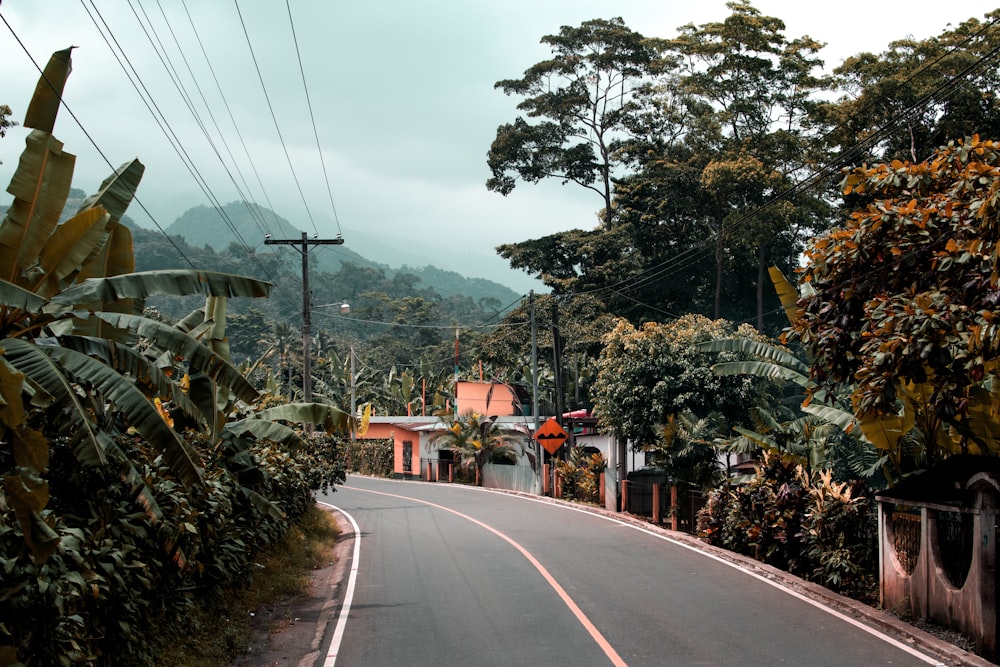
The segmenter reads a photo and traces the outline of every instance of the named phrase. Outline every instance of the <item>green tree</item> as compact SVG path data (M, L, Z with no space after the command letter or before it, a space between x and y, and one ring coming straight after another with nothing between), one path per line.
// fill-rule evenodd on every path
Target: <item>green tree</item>
M808 164L810 139L807 120L816 103L815 94L826 87L826 81L815 74L823 65L816 55L822 45L807 37L789 40L784 34L785 26L780 19L763 15L745 0L726 3L731 12L724 21L682 26L677 37L667 42L667 51L677 57L678 67L672 72L674 92L691 112L685 144L696 147L691 159L679 164L683 172L698 167L697 186L703 193L699 201L703 227L711 230L715 271L712 314L721 318L725 282L741 281L729 266L741 270L753 265L757 275L741 282L754 288L757 328L763 328L764 298L771 295L766 269L775 253L783 266L793 263L801 231L817 226L816 213L824 210L818 198L802 195L784 197L782 206L761 213L763 207L779 193L793 190L794 174Z
M711 320L701 315L687 315L667 324L646 323L639 329L622 320L605 340L606 346L601 355L598 374L595 382L596 412L602 428L638 448L654 446L661 441L662 429L675 415L689 413L697 418L718 412L731 424L744 423L751 407L773 399L773 386L769 381L748 376L718 376L711 370L714 363L739 360L739 355L730 352L700 353L696 347L704 341L738 337L756 340L764 340L751 326L744 325L737 328L723 320Z
M922 163L895 162L848 170L843 183L845 196L855 193L875 201L853 213L843 225L814 240L806 254L800 315L787 333L787 340L800 342L812 358L810 374L818 389L848 392L863 429L872 438L895 434L883 447L893 446L914 427L922 434L929 464L953 452L992 452L1000 432L994 413L997 402L995 374L1000 353L996 312L998 297L996 246L1000 241L996 192L1000 184L1000 145L974 137L947 145Z
M784 36L784 24L777 18L763 16L747 2L732 2L726 21L683 27L674 39L642 39L642 68L636 68L627 103L615 108L614 120L620 124L609 143L613 164L608 163L611 203L604 206L601 229L567 231L531 241L500 246L497 251L515 267L537 275L557 293L603 291L608 309L636 323L695 312L741 321L755 317L759 328L774 309L766 269L770 262L787 269L794 267L805 233L825 225L827 214L823 199L800 193L771 206L777 194L790 190L796 174L818 158L811 150L808 117L815 105L814 96L827 82L814 73L823 65L815 55L821 45L807 37L791 40ZM543 153L527 143L516 143L506 153L527 161ZM530 69L547 72L557 58ZM544 99L566 101L546 92Z
M898 159L919 163L948 141L975 134L985 137L1000 137L1000 107L997 103L1000 81L996 68L989 65L992 53L1000 44L1000 10L994 10L982 21L973 18L943 31L937 36L924 39L909 37L892 42L886 51L879 54L864 52L848 58L835 71L837 87L846 93L840 99L821 106L821 119L834 129L829 136L830 143L839 150L851 150L851 164L886 162ZM858 151L854 148L860 141L865 149Z
M575 183L598 194L603 202L602 219L606 228L611 226L613 200L613 177L616 165L615 144L628 130L628 118L635 108L634 97L642 92L651 69L657 63L657 54L651 43L640 34L627 28L620 17L608 20L590 20L577 27L563 26L557 35L545 35L541 41L552 49L552 57L529 68L522 78L499 81L496 86L507 94L525 97L517 106L530 118L542 120L532 123L519 116L514 122L500 126L488 155L488 164L493 175L487 182L488 188L506 195L514 189L517 178L533 184L549 177Z
M10 119L10 117L13 113L12 109L7 105L0 105L0 138L3 138L6 134L7 130L17 125L17 122Z
M274 327L274 322L268 318L267 314L258 308L250 308L243 313L234 313L228 317L229 344L231 356L235 362L254 361L267 352L268 340Z

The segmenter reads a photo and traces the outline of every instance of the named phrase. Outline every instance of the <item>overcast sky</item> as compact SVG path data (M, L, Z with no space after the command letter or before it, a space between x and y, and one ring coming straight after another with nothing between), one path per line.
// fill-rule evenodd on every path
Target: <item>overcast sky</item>
M520 77L526 68L550 55L539 38L590 19L620 16L630 28L648 36L671 37L682 24L722 21L729 13L723 0L547 0L487 2L469 0L237 0L209 0L0 0L0 46L1 103L10 105L20 122L38 77L32 58L42 67L52 52L74 44L73 69L63 97L80 124L63 111L54 133L78 159L73 185L92 193L114 167L137 156L147 167L138 195L154 220L134 205L129 212L140 225L166 227L188 207L211 204L119 65L104 38L118 45L219 203L242 199L234 180L252 201L272 206L301 230L325 238L343 232L347 245L380 262L367 239L378 238L440 268L499 281L521 292L540 284L509 268L493 248L573 228L593 229L601 200L575 186L520 184L507 198L487 190L486 154L498 126L515 118L517 101L492 87L497 80ZM925 38L996 7L996 0L902 0L818 2L756 0L760 12L785 20L787 38L808 35L828 45L821 54L830 69L855 52L883 50L890 41L907 36ZM14 128L0 144L0 183L7 185L23 146L24 128ZM212 140L206 139L152 44L165 53ZM323 173L296 53L301 56L327 177ZM109 26L99 32L93 21Z

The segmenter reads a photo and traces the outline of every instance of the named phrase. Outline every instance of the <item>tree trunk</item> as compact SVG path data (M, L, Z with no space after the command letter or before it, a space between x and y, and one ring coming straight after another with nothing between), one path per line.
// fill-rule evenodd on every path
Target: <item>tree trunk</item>
M766 258L767 254L765 246L763 244L758 247L758 264L757 287L757 303L756 326L759 331L763 331L763 326L764 308L763 304L764 298L764 286L767 275Z
M721 297L723 277L723 261L724 255L723 226L721 217L718 221L716 240L715 256L716 270L716 279L714 299L714 319L719 319L721 316Z

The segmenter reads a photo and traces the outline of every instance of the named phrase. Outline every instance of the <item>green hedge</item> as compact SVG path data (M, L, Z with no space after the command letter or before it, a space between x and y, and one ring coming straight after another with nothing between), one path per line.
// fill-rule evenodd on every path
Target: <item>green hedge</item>
M314 503L314 493L344 480L336 441L323 437L309 437L306 445L293 450L267 442L244 443L236 457L232 447L209 448L205 442L192 443L203 452L206 484L188 489L177 482L157 454L135 440L118 441L151 493L153 504L136 501L140 480L128 479L123 470L81 467L67 445L52 443L47 479L52 497L40 516L60 537L55 554L38 564L28 554L18 523L0 488L0 665L20 663L27 666L72 665L146 666L169 664L169 647L158 646L156 638L170 630L183 635L192 623L188 613L197 597L220 595L226 585L253 577L254 555L283 536L297 517ZM9 472L14 462L5 447L0 455L0 471Z
M347 444L347 454L346 458L349 471L365 475L388 477L393 476L394 442L390 439L359 439Z

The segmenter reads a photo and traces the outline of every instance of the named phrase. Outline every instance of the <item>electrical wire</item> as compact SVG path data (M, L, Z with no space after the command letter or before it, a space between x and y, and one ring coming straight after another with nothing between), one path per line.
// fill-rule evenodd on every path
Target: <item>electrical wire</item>
M330 182L320 141L309 93L309 89L304 69L300 50L289 0L285 1L294 45L304 90L307 106L322 170L331 208L339 233L343 233L337 213Z
M26 46L3 15L0 13L0 18L24 52L32 64L59 99L61 105L70 115L93 147L105 162L112 170L116 169L109 159L77 116L53 84L45 77L44 70L39 65ZM192 269L196 268L189 258L165 232L163 228L134 192L131 192L133 199L146 214L154 225L167 239L179 255Z
M241 200L250 213L251 219L254 219L253 211L240 187L218 149L184 85L151 19L140 2L139 7L148 25L144 24L131 0L127 2L146 37L202 133L207 143L214 153L239 194ZM241 246L246 250L250 258L267 278L281 291L282 288L261 262L219 200L211 187L191 159L191 164L198 176L204 184L203 192ZM164 21L199 92L201 90L173 30L164 13ZM123 49L92 0L92 4L121 52L126 57ZM143 88L152 100L152 95L143 83ZM202 92L202 101L207 103ZM190 159L185 149L184 154ZM138 73L132 68L138 78Z
M318 230L295 170L288 149L281 132L280 127L256 56L249 33L237 0L233 0L239 19L258 77L275 129L283 150L290 170L306 212L314 231L318 236Z
M278 220L275 207L272 203L262 180L259 172L247 146L215 70L209 57L196 25L188 9L186 0L180 0L189 21L192 33L195 37L228 115L234 130L241 144L244 153L259 186L272 217L272 222L277 224ZM251 195L252 200L255 206L259 206ZM270 232L271 227L265 225ZM238 164L234 158L234 164ZM248 185L247 190L251 191Z
M173 27L164 9L160 0L155 0L161 15L181 59L209 117L234 169L242 182L242 188L233 175L226 161L222 156L200 116L195 110L194 104L189 100L188 105L209 145L228 175L250 216L257 226L261 236L272 232L256 207L250 205L249 187L209 104ZM143 7L143 13L157 38L165 55L167 50L160 41L150 18ZM177 74L176 81L185 99L190 97Z

